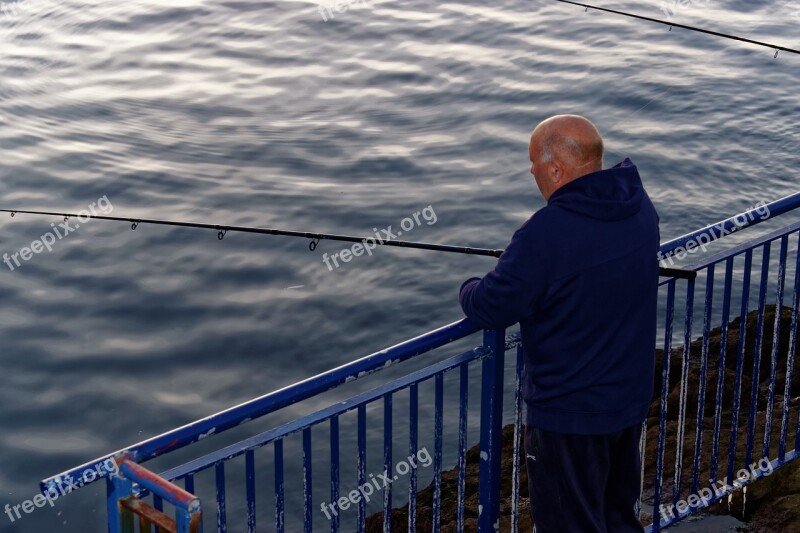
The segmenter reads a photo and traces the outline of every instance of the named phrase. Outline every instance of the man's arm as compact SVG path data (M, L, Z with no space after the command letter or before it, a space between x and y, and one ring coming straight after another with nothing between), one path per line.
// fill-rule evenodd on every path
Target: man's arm
M526 224L515 233L510 243L499 259L496 267L483 278L471 278L462 285L459 297L460 304L466 316L482 327L489 329L499 329L508 327L531 315L544 294L546 288L543 276L542 262L532 235L530 225Z

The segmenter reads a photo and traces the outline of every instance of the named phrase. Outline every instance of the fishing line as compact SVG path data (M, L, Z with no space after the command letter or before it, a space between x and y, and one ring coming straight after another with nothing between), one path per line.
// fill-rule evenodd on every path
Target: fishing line
M577 6L583 7L587 10L592 9L600 11L665 25L670 27L670 32L673 27L681 28L714 36L747 43L769 48L775 50L775 54L774 58L777 58L780 51L783 51L796 54L800 54L800 50L794 49L759 41L706 29L662 20L635 14L568 0L556 0L556 1Z
M360 243L364 245L369 241L375 246L390 246L484 256L498 257L503 253L503 249L488 249L397 240L384 240L377 234L372 237L361 237L345 235L266 228L260 228L241 226L229 226L214 224L173 221L169 220L128 218L100 215L67 213L42 211L0 209L0 212L10 213L11 217L20 214L63 217L66 223L71 217L81 220L99 220L131 223L131 230L136 230L140 224L144 224L215 230L219 240L223 240L227 232L233 232L272 235L311 239L308 247L311 252L315 251L320 240L327 240ZM694 279L698 273L681 269L660 267L660 276L690 279Z

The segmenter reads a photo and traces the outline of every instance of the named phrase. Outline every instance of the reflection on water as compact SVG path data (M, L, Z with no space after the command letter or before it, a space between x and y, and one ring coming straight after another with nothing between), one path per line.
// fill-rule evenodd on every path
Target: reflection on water
M119 217L149 217L367 235L431 205L438 223L414 228L414 240L502 249L515 228L542 204L528 171L526 144L533 125L551 114L569 112L591 116L606 136L609 166L629 155L637 163L661 215L665 239L796 189L800 155L798 58L765 49L562 5L511 1L498 4L377 1L355 6L325 22L313 2L169 0L124 2L26 0L0 12L0 206L21 209L76 210L107 196ZM0 390L0 486L6 504L32 497L39 479L91 458L460 318L455 292L462 280L491 268L493 259L387 248L329 272L321 257L342 247L323 241L314 253L296 239L228 234L221 242L213 232L92 222L11 272L0 264L0 358L5 385ZM687 23L797 47L796 2L774 4L732 1L690 4L674 16ZM10 531L101 530L105 514L99 489L9 524ZM0 253L16 253L47 232L53 219L0 217ZM654 1L607 5L652 16L664 15Z

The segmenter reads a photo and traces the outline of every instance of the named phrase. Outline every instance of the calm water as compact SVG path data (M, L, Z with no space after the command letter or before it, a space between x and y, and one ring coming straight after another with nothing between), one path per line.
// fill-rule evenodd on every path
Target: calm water
M312 2L163 0L122 2L29 0L0 5L0 207L81 210L105 196L117 216L149 217L369 235L429 206L432 216L403 235L412 240L501 248L527 216L543 205L528 171L527 139L535 123L555 113L581 113L595 120L607 140L609 165L629 155L637 163L662 218L662 236L672 237L764 201L797 191L800 160L800 57L765 49L548 2L523 1L439 3L410 0L371 0L325 22ZM0 505L17 504L35 495L40 478L462 317L455 297L461 280L492 268L492 259L387 249L329 271L321 258L342 248L324 241L313 254L302 239L229 235L220 243L213 232L90 222L12 271L0 264ZM679 8L676 20L794 47L800 46L800 3L714 0ZM11 523L1 516L1 531L102 531L106 509L98 486ZM0 218L0 253L13 254L50 230L55 218ZM598 2L601 6L663 17L659 2Z

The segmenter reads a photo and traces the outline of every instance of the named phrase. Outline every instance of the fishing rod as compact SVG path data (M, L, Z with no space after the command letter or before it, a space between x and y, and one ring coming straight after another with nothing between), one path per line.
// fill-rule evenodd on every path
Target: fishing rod
M297 237L311 239L309 246L309 251L315 251L320 240L328 240L361 243L369 240L376 245L391 246L476 255L499 257L504 250L497 250L396 240L385 240L378 235L374 237L364 237L278 229L186 222L155 219L142 219L89 214L85 212L81 214L43 211L18 210L0 209L0 212L11 213L12 218L18 214L64 217L65 222L71 218L78 218L87 221L91 219L108 221L127 222L131 224L131 229L136 230L139 225L144 224L203 229L210 229L218 231L218 239L222 240L228 232ZM391 234L384 237L395 235Z
M577 6L584 7L587 11L591 9L642 20L669 26L670 30L674 27L681 28L710 35L747 43L770 48L775 50L775 58L777 58L780 51L783 51L796 54L800 54L800 50L794 49L759 41L706 29L672 22L635 14L568 0L556 0L556 1Z
M78 218L81 222L91 220L101 220L131 223L131 230L136 230L140 224L144 224L202 229L211 229L218 232L218 239L222 240L228 232L232 232L294 237L310 239L309 250L315 251L320 240L327 240L360 243L366 245L369 240L373 246L391 246L483 256L500 257L504 250L500 249L488 249L397 240L385 240L376 234L377 239L373 237L361 237L345 235L266 228L261 228L176 221L168 220L120 217L82 213L82 214L45 211L0 209L0 212L10 213L12 218L17 214L63 217L65 222L72 218ZM693 279L697 276L697 272L674 268L660 267L659 272L661 276L687 279ZM392 235L390 226L388 235ZM79 227L76 223L75 228Z

